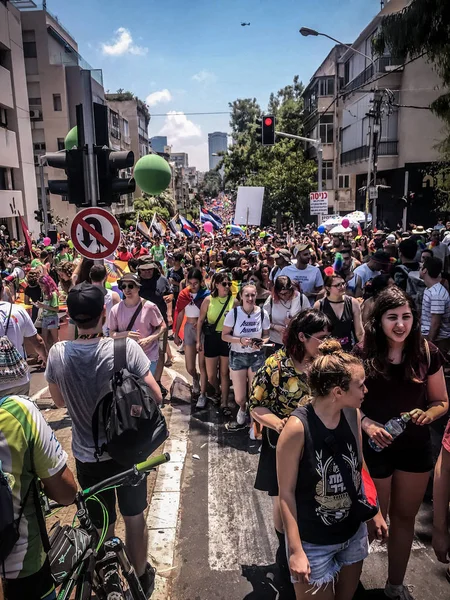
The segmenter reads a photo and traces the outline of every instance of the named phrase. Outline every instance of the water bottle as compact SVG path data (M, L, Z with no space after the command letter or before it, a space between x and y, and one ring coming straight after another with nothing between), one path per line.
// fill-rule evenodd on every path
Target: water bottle
M407 423L411 420L411 415L408 413L406 413L400 417L392 418L384 425L384 429L392 436L393 440L400 436L406 428ZM380 447L371 439L369 439L369 445L373 450L377 452L381 452L385 448Z

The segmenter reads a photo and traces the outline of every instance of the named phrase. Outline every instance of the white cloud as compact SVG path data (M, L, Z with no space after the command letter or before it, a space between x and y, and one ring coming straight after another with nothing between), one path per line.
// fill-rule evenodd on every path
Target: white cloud
M151 107L157 104L162 103L169 103L172 99L172 95L168 89L164 89L159 91L154 92L148 95L146 99L146 103Z
M217 76L213 73L206 70L201 70L201 71L197 73L192 76L192 80L202 84L206 84L213 83L217 81Z
M125 54L140 55L144 55L148 53L148 48L135 45L133 39L129 30L123 27L119 27L115 32L116 36L111 44L103 43L101 45L103 54L110 56L120 56Z
M170 111L167 116L163 126L158 135L162 135L167 136L169 145L173 145L179 143L195 143L201 139L202 133L200 126L188 119L184 113L178 113L174 111Z

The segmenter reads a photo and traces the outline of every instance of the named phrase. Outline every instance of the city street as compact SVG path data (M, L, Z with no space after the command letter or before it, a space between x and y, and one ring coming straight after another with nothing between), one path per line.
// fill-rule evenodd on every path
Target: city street
M164 448L171 453L172 461L149 479L147 526L150 534L149 558L159 571L153 599L161 600L277 600L275 553L276 547L271 512L271 503L267 495L252 488L259 457L259 443L249 440L247 431L228 433L215 407L210 404L203 410L197 410L187 397L185 401L175 400L164 408L171 435ZM417 522L416 533L407 579L415 599L448 600L450 588L445 578L445 568L438 563L430 546L432 510L430 500L423 503ZM361 586L355 600L384 598L383 590L386 577L386 547L377 545L365 562ZM45 392L37 402L46 418L56 430L58 438L70 454L71 425L65 409L50 409L51 403ZM184 359L173 346L175 360L174 367L166 370L165 386L169 386L174 379L186 380ZM44 373L33 373L31 395L45 388ZM71 521L73 512L70 508L60 517ZM123 531L119 521L118 534Z

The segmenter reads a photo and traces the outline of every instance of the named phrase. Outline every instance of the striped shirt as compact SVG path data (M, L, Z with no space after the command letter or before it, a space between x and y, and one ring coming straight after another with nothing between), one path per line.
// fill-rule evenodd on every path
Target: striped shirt
M437 283L426 289L423 296L421 323L421 331L424 336L428 335L430 331L432 315L442 315L441 325L436 339L440 340L450 338L450 295L441 283Z
M1 467L6 476L12 491L15 518L17 518L22 504L32 481L37 476L44 480L58 473L66 465L67 455L58 442L54 433L35 405L23 396L9 396L2 403L0 409L0 453ZM44 563L45 558L32 492L27 497L19 527L20 536L10 555L5 559L3 575L8 579L28 577L38 572Z

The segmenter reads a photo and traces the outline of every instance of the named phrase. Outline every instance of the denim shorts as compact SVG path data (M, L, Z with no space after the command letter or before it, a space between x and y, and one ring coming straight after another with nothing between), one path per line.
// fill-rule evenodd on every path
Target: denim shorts
M312 586L318 591L322 586L326 586L333 582L342 567L362 561L368 556L369 550L367 527L363 522L356 533L347 541L339 544L329 545L322 545L314 544L302 541L302 546L310 564L311 571L309 579ZM297 578L291 577L291 583L298 583Z
M59 329L59 318L57 314L55 315L47 316L43 316L42 321L42 326L41 324L42 329Z
M252 372L256 373L265 363L265 355L263 350L255 352L249 353L230 351L230 369L234 371L247 370L251 368Z

